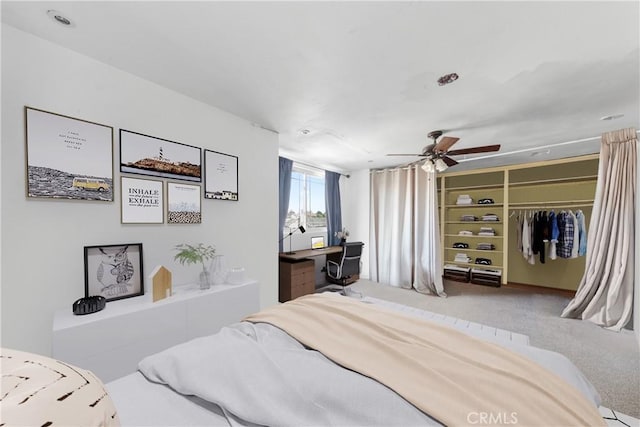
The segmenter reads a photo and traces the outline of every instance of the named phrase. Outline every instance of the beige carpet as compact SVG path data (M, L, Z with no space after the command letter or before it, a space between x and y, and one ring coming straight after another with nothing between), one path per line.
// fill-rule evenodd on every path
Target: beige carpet
M603 329L589 322L559 318L560 313L570 300L566 297L554 294L543 294L514 288L495 288L449 281L445 281L445 289L449 298L441 298L420 294L414 291L392 287L361 279L349 288L368 296L383 299L528 335L532 345L562 353L575 363L596 387L603 399L603 405L640 419L640 350L634 333L626 330L618 333Z

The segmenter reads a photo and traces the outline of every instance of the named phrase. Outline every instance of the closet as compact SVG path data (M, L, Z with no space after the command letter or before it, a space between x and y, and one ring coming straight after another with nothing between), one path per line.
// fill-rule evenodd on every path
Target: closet
M440 213L442 258L445 266L456 265L463 269L472 268L476 271L487 269L501 272L500 283L523 284L575 291L584 271L585 257L546 259L544 264L540 262L539 254L535 256L535 264L531 265L518 249L518 228L516 218L538 212L582 211L588 229L595 193L598 168L598 154L543 162L513 165L496 168L446 173L440 176ZM478 258L491 259L491 265L479 265L474 262ZM479 231L488 227L495 231L495 237ZM497 221L483 221L483 217L488 220L487 214L497 215ZM491 199L493 204L480 204L481 199ZM461 235L463 229L474 234ZM468 259L457 257L461 253L467 255ZM457 248L462 244L466 244L469 248ZM544 246L548 252L548 243Z
M504 171L491 172L483 171L475 173L470 173L441 177L441 204L442 212L441 229L444 266L458 266L457 272L467 271L470 280L472 272L490 274L495 277L497 286L501 281L505 284L503 271L505 263L504 200ZM488 264L475 264L478 259L488 260ZM446 276L450 273L456 274L456 270L447 267ZM490 200L494 203L478 203ZM482 249L488 245L493 249ZM487 218L491 214L491 221Z

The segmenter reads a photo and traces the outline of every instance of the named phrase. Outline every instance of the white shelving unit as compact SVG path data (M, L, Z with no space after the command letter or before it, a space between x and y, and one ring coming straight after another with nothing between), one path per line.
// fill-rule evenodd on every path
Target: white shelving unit
M503 171L487 173L482 173L469 179L474 174L470 172L461 178L446 176L442 176L441 201L443 222L442 226L443 256L444 264L450 264L483 270L487 269L503 271L504 265L504 255L503 251L505 235L504 228L504 215L505 205L504 201L505 175ZM499 221L460 221L462 215L473 215L479 219L486 213L492 213L498 215ZM496 231L496 236L487 236L477 235L481 227L491 227ZM469 195L474 201L470 204L455 204L459 195ZM455 261L456 253L464 253L473 259L471 263ZM476 249L476 245L481 242L489 242L495 245L495 250ZM478 264L474 262L474 258L487 258L492 261L492 265ZM453 248L455 242L467 243L470 248ZM491 198L495 203L481 204L475 202L484 198ZM474 235L461 235L457 233L461 230L473 231Z
M150 295L109 302L101 312L85 315L74 315L71 309L58 310L54 315L52 353L53 357L94 372L104 383L137 371L138 362L145 357L175 345L197 337L215 333L224 326L237 322L246 316L259 310L259 287L255 280L238 285L215 285L207 290L201 290L196 286L175 287L173 296L153 303Z

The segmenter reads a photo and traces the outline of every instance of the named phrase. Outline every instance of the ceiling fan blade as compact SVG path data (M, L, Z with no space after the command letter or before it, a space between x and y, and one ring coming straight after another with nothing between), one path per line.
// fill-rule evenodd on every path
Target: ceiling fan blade
M447 156L443 156L442 159L447 165L448 166L450 167L455 165L459 163L455 160Z
M424 154L417 154L413 153L415 154L385 154L388 156L427 156Z
M449 148L459 140L459 138L453 137L449 137L445 136L436 144L433 150L433 151L438 152L447 152Z
M447 152L447 155L453 155L472 154L488 152L499 151L501 145L489 145L487 146L481 146L458 150L454 150Z

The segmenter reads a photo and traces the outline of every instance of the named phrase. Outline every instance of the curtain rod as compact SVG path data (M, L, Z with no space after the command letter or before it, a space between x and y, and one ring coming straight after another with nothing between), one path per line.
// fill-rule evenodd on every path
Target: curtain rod
M309 167L316 169L332 172L337 173L342 176L345 176L346 178L350 178L350 176L351 175L340 172L324 168L318 167L318 166L307 163L306 163L292 159L288 159L295 163ZM283 157L285 156L280 156ZM287 158L289 157L284 157Z
M371 169L370 170L370 174L373 173L378 173L387 171L402 170L409 170L419 165L410 165L397 167L391 168Z
M530 147L522 149L491 154L487 155L464 159L457 160L460 163L464 163L477 160L490 159L490 158L506 156L515 154L519 154L531 151L537 151L545 149L552 149L561 146L587 142L603 138L601 134L600 136L597 136L574 140L551 144L544 145L535 147ZM634 133L640 134L640 130L638 130ZM606 132L602 134L605 134L610 132ZM610 131L615 132L617 131Z

